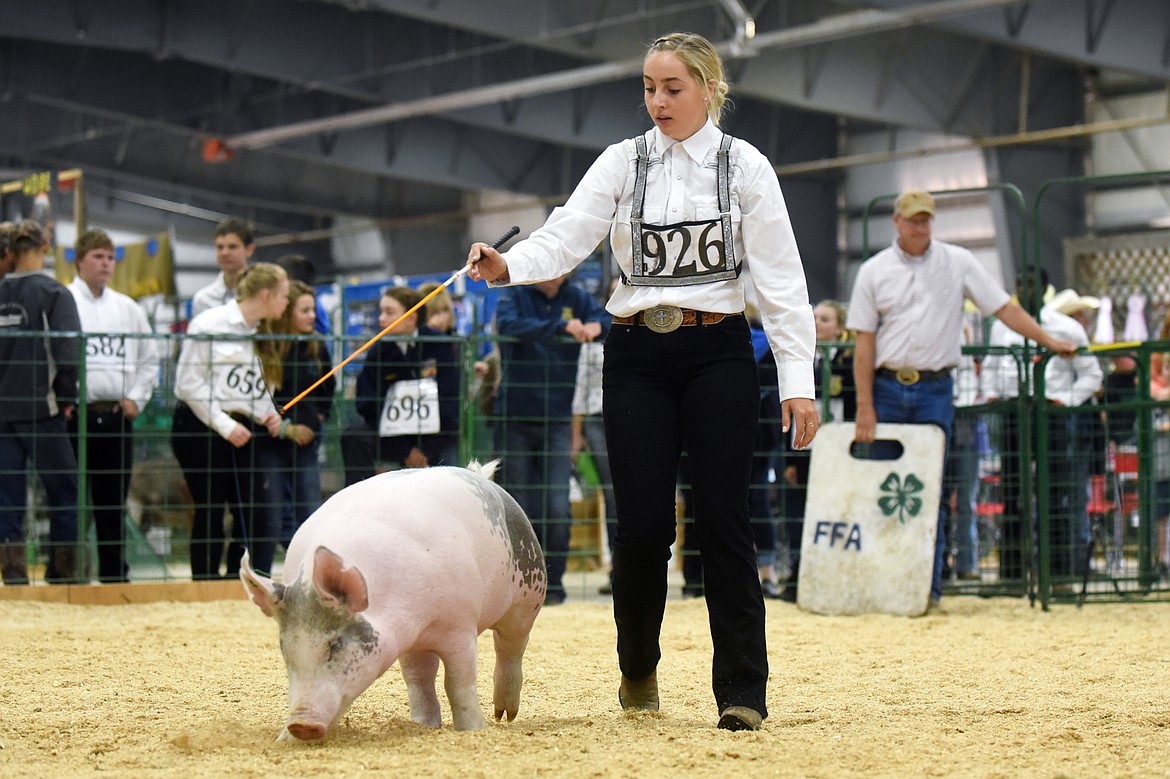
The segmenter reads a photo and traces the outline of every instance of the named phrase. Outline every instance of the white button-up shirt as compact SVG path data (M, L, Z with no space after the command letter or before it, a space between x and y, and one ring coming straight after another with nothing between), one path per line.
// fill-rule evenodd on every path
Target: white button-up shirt
M224 275L221 271L212 282L200 289L193 295L191 305L191 316L193 317L211 308L223 305L236 299L236 290L227 287Z
M951 368L960 362L964 298L971 299L984 316L990 316L1009 302L1010 296L991 276L969 250L937 240L932 240L925 254L917 257L907 254L895 243L863 263L856 277L847 316L847 329L876 334L875 366L896 370L905 367L928 371Z
M242 414L258 422L276 410L271 394L263 380L260 362L255 352L253 340L258 328L247 324L237 302L233 300L227 304L209 309L190 321L177 364L174 391L176 397L188 405L197 418L226 439L238 423L230 414ZM193 337L217 335L214 339Z
M1089 400L1102 386L1104 373L1098 359L1090 354L1079 354L1071 360L1055 356L1048 359L1045 371L1045 396L1047 400L1056 401L1066 406L1079 406ZM1019 365L1014 355L989 355L984 362L983 370L986 393L990 398L1009 399L1019 397ZM1049 335L1074 342L1081 347L1088 347L1089 341L1085 329L1078 321L1047 306L1040 311L1040 325ZM1025 338L1009 328L997 320L989 332L989 346L1023 346Z
M813 359L815 332L804 272L778 180L767 158L747 142L735 139L729 154L730 195L736 260L744 264L745 273L738 279L682 286L636 286L620 283L605 307L615 316L628 316L660 304L724 313L741 313L745 306L745 281L750 278L766 332L777 363L782 398L814 398ZM608 233L618 266L628 278L632 271L630 218L636 169L636 145L633 138L610 146L596 160L564 205L555 209L544 226L505 253L511 283L530 283L564 275L595 250ZM643 218L646 223L659 224L718 219L716 156L723 133L711 122L681 143L663 135L656 127L646 132L649 162Z
M96 298L85 281L77 276L68 286L75 300L85 340L85 370L86 402L131 400L142 410L148 403L157 379L161 356L160 344L150 337L153 333L144 311L132 298L107 287Z

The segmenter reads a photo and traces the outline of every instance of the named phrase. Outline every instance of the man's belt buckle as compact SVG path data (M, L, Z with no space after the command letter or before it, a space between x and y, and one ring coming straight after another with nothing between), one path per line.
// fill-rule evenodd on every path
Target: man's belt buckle
M920 374L917 369L910 367L904 367L897 369L895 375L896 380L903 385L912 385L918 383L920 379Z
M650 329L659 333L669 333L679 328L683 320L683 312L679 306L662 304L646 310L642 315L643 323Z

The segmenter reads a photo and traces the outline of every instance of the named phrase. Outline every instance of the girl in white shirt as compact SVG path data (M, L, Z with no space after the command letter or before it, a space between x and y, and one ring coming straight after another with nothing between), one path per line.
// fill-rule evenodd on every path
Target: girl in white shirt
M279 435L281 420L265 382L253 341L260 321L279 317L287 306L289 283L286 272L272 263L258 263L247 269L237 284L237 299L203 312L190 321L179 357L175 380L176 407L172 427L172 448L180 463L195 504L190 546L193 579L218 579L224 539L223 512L229 506L233 516L233 540L227 555L227 578L237 576L246 538L250 545L255 568L270 573L278 528L257 527L266 512L252 512L253 481L256 471L252 441L254 434Z
M760 395L745 309L745 267L749 270L766 332L778 366L783 430L794 427L796 446L808 446L818 427L812 366L815 335L803 269L777 179L769 161L749 143L723 135L717 125L728 91L719 57L711 43L698 35L676 33L654 41L644 61L645 108L656 126L642 136L613 145L599 157L564 206L554 210L545 225L503 255L480 242L470 247L471 278L499 283L532 283L566 274L608 234L622 280L605 307L615 318L606 342L603 378L604 417L619 518L613 553L613 588L621 680L618 699L624 709L658 710L656 667L660 657L659 637L667 591L667 565L675 535L675 479L681 450L685 447L692 465L695 526L702 555L714 650L713 681L721 729L758 729L766 716L765 689L768 670L764 632L764 608L748 516L748 488Z

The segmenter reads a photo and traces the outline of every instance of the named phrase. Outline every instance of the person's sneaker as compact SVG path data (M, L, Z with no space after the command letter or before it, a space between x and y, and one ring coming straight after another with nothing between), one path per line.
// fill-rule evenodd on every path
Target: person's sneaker
M611 573L608 577L605 583L600 586L598 590L599 595L613 595L613 578Z
M729 706L721 713L717 728L733 731L741 731L745 730L756 731L762 727L762 717L756 710L743 706Z
M782 590L774 580L768 579L763 579L761 582L761 589L765 598L774 599L780 599Z
M623 673L619 689L619 702L623 710L648 711L659 711L659 700L656 671L644 679L636 682L628 679Z
M562 589L551 589L546 592L546 595L544 601L544 606L553 606L562 605L566 600L566 592Z
M788 582L777 596L779 600L790 603L796 603L798 595L797 587L795 582Z

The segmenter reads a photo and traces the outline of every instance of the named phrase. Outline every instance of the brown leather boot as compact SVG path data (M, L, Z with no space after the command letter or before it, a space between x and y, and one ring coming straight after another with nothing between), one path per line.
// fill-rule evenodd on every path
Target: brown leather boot
M721 714L717 727L724 730L739 731L745 730L756 731L762 727L762 716L756 710L743 706L728 706Z
M46 581L50 584L74 584L79 583L77 572L77 548L70 544L56 546L51 550L49 563L46 569Z
M619 702L624 710L659 711L659 699L656 672L652 672L649 676L636 682L629 679L623 674L619 690Z
M8 542L0 545L0 572L2 576L3 583L8 586L28 585L30 583L27 564L27 552L25 544Z

